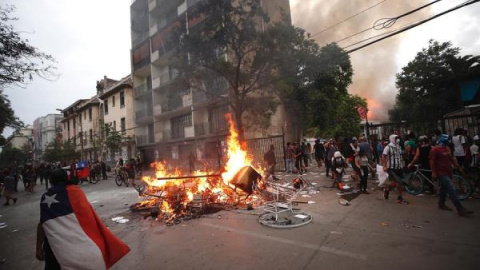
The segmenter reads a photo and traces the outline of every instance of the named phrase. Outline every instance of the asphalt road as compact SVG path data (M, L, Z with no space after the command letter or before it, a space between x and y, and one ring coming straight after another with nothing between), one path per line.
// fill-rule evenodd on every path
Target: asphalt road
M380 190L371 190L371 194L358 196L347 206L339 205L335 189L325 188L332 183L318 170L312 167L307 176L310 181L317 184L321 192L304 199L316 202L312 204L298 204L300 208L313 216L313 222L301 227L292 229L275 229L261 225L258 221L258 216L262 211L261 207L251 211L241 209L221 212L171 226L151 219L145 219L137 213L130 213L129 205L139 200L134 188L117 187L113 180L102 181L98 184L83 186L90 201L103 221L113 232L130 246L131 252L116 264L112 269L227 269L231 270L250 269L452 269L480 269L480 200L470 199L464 202L464 207L477 211L473 217L466 218L457 216L454 212L441 211L436 208L438 197L404 195L411 205L398 205L394 199L384 200ZM30 196L20 191L17 206L0 207L0 222L6 222L8 226L0 230L0 261L3 257L6 261L0 264L0 269L43 269L43 263L35 260L35 229L39 219L39 201L41 193L37 185L37 193ZM111 219L117 215L131 220L124 224L115 223ZM282 176L289 183L294 176ZM375 188L374 182L369 182L369 188Z

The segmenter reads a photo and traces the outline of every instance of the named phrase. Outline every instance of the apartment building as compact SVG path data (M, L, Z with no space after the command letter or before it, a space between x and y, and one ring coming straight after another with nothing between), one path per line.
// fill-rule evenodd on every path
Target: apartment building
M100 101L96 95L89 99L82 99L78 100L63 110L64 116L62 120L63 130L63 138L64 142L68 141L74 144L77 150L80 154L82 160L95 160L100 156L99 153L101 146L99 142L102 120L100 117Z
M103 123L108 124L115 130L121 133L125 139L122 143L121 148L121 153L114 153L117 155L122 156L124 160L134 157L136 152L135 145L135 128L133 102L133 92L131 76L129 75L119 81L113 82L109 85L103 86L105 79L99 84L102 84L102 90L98 92L99 98L102 102L101 108L100 112L103 118ZM104 159L108 162L113 162L111 159L112 155L106 155Z
M194 27L200 23L199 19L189 15L189 11L201 0L134 0L131 6L132 72L136 129L137 148L142 152L146 163L157 159L185 161L190 152L196 154L197 158L207 161L215 158L224 151L220 148L225 146L225 137L228 133L228 127L224 116L229 110L227 102L227 84L222 77L205 83L206 91L215 94L206 96L205 92L196 91L192 89L177 89L173 83L177 73L168 62L179 41L170 35L173 28L180 24L180 19L187 19L186 28L192 31L202 31ZM272 22L281 20L281 10L290 13L289 0L262 0L262 6L270 17ZM275 119L275 123L279 123L280 134L283 123L283 119Z
M34 159L36 160L41 159L48 145L61 137L62 133L61 119L62 121L63 115L61 114L50 114L37 118L33 123L33 129L34 151Z

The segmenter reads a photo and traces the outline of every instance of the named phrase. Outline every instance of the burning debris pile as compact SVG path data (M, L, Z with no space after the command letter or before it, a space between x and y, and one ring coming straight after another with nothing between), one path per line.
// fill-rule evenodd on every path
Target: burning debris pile
M230 135L228 139L228 159L225 166L220 172L210 171L196 171L191 175L185 175L179 170L168 171L165 163L159 162L151 165L155 170L155 177L142 176L142 184L139 189L140 201L130 207L132 211L145 211L149 215L165 221L169 225L179 222L183 219L190 219L230 208L245 207L249 204L262 204L257 190L264 185L262 176L264 171L261 167L253 167L252 162L253 158L247 154L245 145L240 144L238 140L238 134L234 127L231 117L227 115L230 125Z

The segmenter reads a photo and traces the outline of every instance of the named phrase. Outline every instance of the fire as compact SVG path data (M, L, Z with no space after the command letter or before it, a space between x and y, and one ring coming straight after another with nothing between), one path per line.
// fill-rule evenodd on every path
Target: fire
M142 177L143 182L148 186L142 195L149 197L138 205L142 206L151 205L151 206L158 205L161 211L169 216L169 220L182 215L186 208L195 205L205 203L235 203L239 196L249 197L240 190L235 188L231 182L237 172L242 168L248 166L252 166L253 157L248 154L246 144L239 141L238 137L238 133L234 126L233 119L229 113L226 116L230 126L230 135L227 139L227 160L221 174L214 171L203 171L199 170L192 173L192 175L187 175L177 168L170 170L165 162L160 162L152 163L151 167L155 168L155 177L146 176ZM263 175L263 168L255 168L259 173ZM156 198L152 199L148 196L153 196Z

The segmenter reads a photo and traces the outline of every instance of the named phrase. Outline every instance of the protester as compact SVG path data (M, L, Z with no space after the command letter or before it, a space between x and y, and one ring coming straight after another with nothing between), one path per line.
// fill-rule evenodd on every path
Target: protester
M326 165L327 165L326 172L326 176L329 176L329 171L331 168L331 179L335 179L335 171L332 166L332 164L331 162L335 152L338 151L339 151L339 149L336 144L336 139L331 139L329 143L329 146L327 154Z
M6 206L10 205L10 200L12 200L14 204L17 202L17 198L12 196L15 190L15 179L13 175L13 170L5 170L4 173L5 177L4 178L4 196L6 200L6 202L2 205Z
M285 152L286 165L287 167L286 169L287 173L293 173L294 171L295 155L295 151L293 145L289 142L287 142Z
M321 143L319 139L318 138L315 142L314 147L314 151L315 159L319 168L322 167L322 161L324 160L325 156L325 148L323 144Z
M432 147L430 143L430 139L426 136L421 136L420 138L421 146L417 147L415 156L414 156L412 161L408 164L408 167L411 167L419 161L420 167L425 170L421 172L428 178L431 179L431 170L429 162L430 150L431 152ZM434 186L428 181L424 181L424 183L427 187L428 188L428 192L432 195L436 193Z
M45 261L45 269L51 270L62 269L74 269L78 270L89 269L108 269L129 252L129 247L119 239L107 228L103 224L90 204L81 188L76 185L67 185L67 173L62 170L54 170L50 179L52 186L41 198L40 209L40 221L37 228L36 258L41 261Z
M306 170L305 167L303 163L303 154L298 144L299 143L294 143L295 157L295 166L297 170L298 174L302 174L307 171Z
M478 165L478 160L479 148L478 144L479 140L479 136L477 135L475 135L473 139L473 142L471 146L470 147L471 161L470 166L475 167L479 166Z
M128 183L132 185L133 186L135 186L135 159L131 158L127 164L125 166L125 170L127 174L128 178ZM128 187L128 184L127 185Z
M102 179L105 180L107 180L108 179L107 175L106 171L107 173L107 168L105 163L102 158L101 163Z
M336 187L340 190L343 191L342 179L345 172L345 168L348 166L345 158L342 156L340 151L336 151L333 156L331 161L332 167L332 171L335 171L335 180L332 186L332 187Z
M194 154L192 153L194 152L190 152L190 153L188 157L189 169L191 175L195 170L195 166L196 158ZM137 156L138 158L138 155Z
M267 164L267 176L266 174L267 180L270 175L271 175L274 181L275 180L280 180L279 178L275 176L275 170L276 162L274 150L274 145L270 145L270 146L269 150L265 153L264 158L264 160Z
M442 210L451 211L452 209L445 204L447 193L455 206L459 215L462 216L467 216L473 214L473 211L470 211L464 208L459 201L452 182L453 174L453 170L452 165L458 168L461 173L463 173L463 168L452 155L449 148L447 147L448 143L448 135L443 134L438 137L437 144L432 150L430 154L430 166L432 170L432 179L438 179L440 185L439 198L439 203L438 207Z
M386 200L389 198L389 194L390 190L396 187L397 193L397 203L406 205L410 203L403 198L403 193L404 187L396 181L398 181L397 178L403 179L404 175L403 173L404 167L404 162L400 145L400 139L397 134L392 134L389 138L390 143L385 147L382 156L382 160L383 170L388 173L390 181L384 189L384 197Z
M458 128L454 131L454 135L452 138L451 142L453 145L453 153L459 165L463 167L464 165L466 153L465 150L466 141L464 131L462 128Z
M360 174L360 181L359 188L360 186L360 191L365 194L369 194L367 187L368 174L370 166L369 160L365 152L361 149L359 152L358 156L355 157L355 163L358 168L359 168Z

